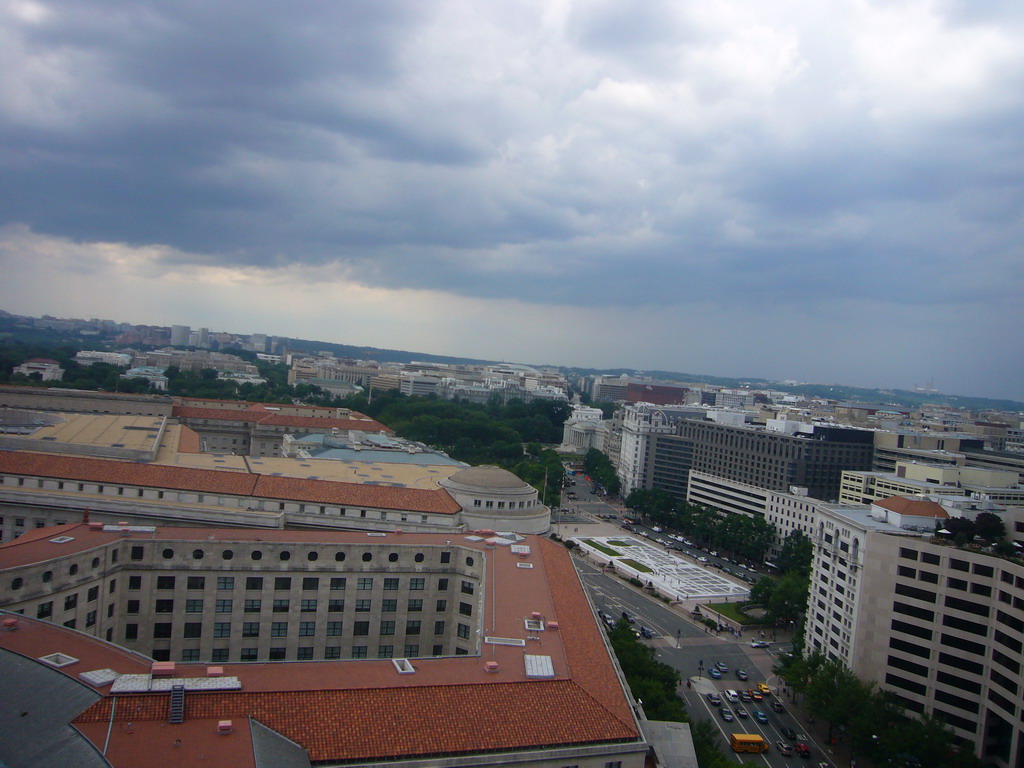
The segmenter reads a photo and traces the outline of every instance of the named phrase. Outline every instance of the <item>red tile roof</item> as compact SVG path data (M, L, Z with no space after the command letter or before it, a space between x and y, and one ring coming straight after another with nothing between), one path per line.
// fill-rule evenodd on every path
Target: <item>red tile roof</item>
M442 514L456 514L462 509L444 489L415 489L300 478L278 477L233 471L146 464L118 460L44 454L21 451L0 451L0 471L49 478L102 483L121 483L146 487L308 502Z
M269 411L263 408L252 408L245 410L236 410L173 405L172 416L179 419L202 419L212 421L235 422L243 422L271 426L285 426L297 428L309 428L351 430L358 430L370 432L390 432L387 427L373 419L343 419L324 417L307 417Z
M885 499L873 502L875 505L902 515L927 517L932 518L948 518L948 514L942 506L936 502L917 499L913 499L900 496L894 496Z
M406 544L449 542L476 550L485 558L488 601L482 616L484 636L526 638L523 620L535 611L559 625L524 647L484 644L480 655L414 659L415 674L399 675L388 660L225 664L224 673L241 679L242 691L186 694L186 722L181 731L166 727L167 694L106 695L76 718L75 725L101 745L113 711L118 749L136 748L139 742L124 735L129 721L141 733L156 733L161 739L198 728L200 737L208 739L209 724L218 719L242 720L250 716L303 746L313 761L368 761L587 744L634 742L641 738L602 636L566 549L533 535L522 542L532 550L525 558L504 547L442 534L393 534L373 543ZM52 648L83 659L82 663L65 669L68 674L107 666L119 672L138 671L138 657L84 635L49 623L25 619L26 631L0 633L0 646L36 657ZM261 538L293 541L366 540L358 534L329 531L268 531L160 528L156 535L171 537ZM555 676L547 680L526 677L523 653L550 655ZM156 747L151 753L125 763L144 768L169 768ZM85 526L63 526L79 540L117 538L117 533L85 530ZM177 677L204 676L205 665L177 664ZM106 657L85 657L92 646L108 649ZM484 661L498 661L499 672L486 672ZM72 546L39 541L34 546ZM526 561L535 566L529 570L517 567Z

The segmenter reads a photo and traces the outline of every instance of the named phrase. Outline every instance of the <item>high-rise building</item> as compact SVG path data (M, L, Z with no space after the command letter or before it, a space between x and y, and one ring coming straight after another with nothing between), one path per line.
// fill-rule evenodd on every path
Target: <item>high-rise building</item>
M170 344L173 346L188 346L191 330L189 326L179 325L171 325L171 331Z

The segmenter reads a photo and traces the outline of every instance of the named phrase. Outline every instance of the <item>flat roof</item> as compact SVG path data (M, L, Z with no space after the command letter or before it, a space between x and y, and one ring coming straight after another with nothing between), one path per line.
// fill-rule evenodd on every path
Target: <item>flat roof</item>
M154 532L97 531L78 523L25 533L24 538L0 546L0 567L30 557L48 559L58 553L128 538L214 542L265 540L275 542L369 544L377 546L460 546L476 552L483 560L480 655L412 659L413 674L400 674L390 659L222 664L225 676L237 676L242 690L186 693L186 725L228 718L238 723L250 717L306 748L312 761L400 759L598 743L635 742L642 738L593 613L566 548L538 536L525 536L517 548L491 544L483 536L440 534L390 534L380 536L334 531L159 528ZM80 673L105 668L118 673L146 673L150 667L148 659L74 630L19 616L17 631L0 632L0 647L34 658L56 651L80 660L59 671L80 678ZM111 694L108 685L92 685L104 697L77 716L74 723L93 739L105 736L112 721L115 740L132 739L124 724L167 723L167 693ZM167 768L161 749L133 752L134 766ZM206 664L177 663L174 677L206 677ZM72 537L71 543L53 544L56 534ZM156 725L145 725L138 733L149 733ZM539 620L541 628L528 626L527 620ZM496 662L493 672L484 664Z
M46 443L56 443L96 448L115 447L144 451L152 450L165 420L161 417L129 415L60 413L44 412L42 417L49 420L58 415L60 420L38 426L31 434L11 435L6 437L25 443L27 450L48 450Z

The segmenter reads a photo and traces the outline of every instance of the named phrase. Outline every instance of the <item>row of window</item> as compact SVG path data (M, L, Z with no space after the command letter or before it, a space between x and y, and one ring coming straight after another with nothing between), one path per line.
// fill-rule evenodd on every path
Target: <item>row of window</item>
M253 662L262 660L275 661L282 661L287 659L287 649L283 647L270 647L264 660L259 658L259 648L241 648L237 660L243 662ZM213 648L210 653L209 661L216 663L226 663L232 660L229 648ZM356 659L370 658L368 645L357 645L351 647L347 658ZM182 649L180 656L181 662L197 662L202 661L200 649ZM328 646L323 649L323 660L342 660L342 646ZM301 661L314 661L314 647L308 646L296 648L295 659ZM376 659L395 658L395 645L378 645ZM402 658L413 658L420 657L420 644L406 644L403 649ZM154 649L151 656L158 661L170 661L170 649ZM444 652L444 645L433 645L431 656L441 656ZM456 647L456 655L466 655L468 651Z
M345 599L335 598L322 601L315 599L303 599L295 602L301 613L315 613L326 604L327 612L343 612L345 608ZM233 598L219 598L214 601L215 614L232 613L236 603ZM185 613L203 613L205 605L204 598L191 598L184 601ZM175 599L156 599L154 603L154 613L173 613L175 609ZM263 599L256 598L240 601L245 613L260 613L263 609ZM270 601L273 613L288 613L292 607L292 601L286 598L277 598ZM398 612L398 599L381 599L380 608L382 613ZM353 604L356 612L371 612L373 608L373 600L369 599L356 599ZM411 612L422 612L424 608L424 599L414 598L406 600L406 611ZM129 599L126 604L126 614L140 614L141 600ZM439 598L435 603L435 612L446 612L448 600ZM74 608L77 602L77 595L69 595L65 600L65 611ZM460 603L460 613L471 616L472 606L467 603Z
M141 545L133 545L130 549L130 559L134 561L144 560L145 555L145 547ZM192 551L191 556L193 560L203 560L207 553L204 549L197 548ZM308 550L306 554L306 561L315 562L319 560L320 554L319 550ZM176 553L173 548L166 547L160 552L163 559L173 559ZM285 562L290 561L293 553L289 550L283 550L278 553L278 560ZM440 555L440 564L447 564L451 562L451 551L442 551ZM223 560L233 560L235 555L234 551L230 549L220 551L220 555ZM263 559L264 553L260 550L254 550L249 553L250 560L259 561ZM374 553L370 551L364 551L361 555L361 562L372 562L374 558ZM342 562L346 560L347 555L345 551L336 551L333 558L337 562ZM391 563L399 562L400 556L398 552L389 552L386 560ZM413 557L414 562L421 563L425 561L425 554L421 552L416 552ZM472 556L466 556L465 561L467 567L473 567L475 561Z
M289 637L290 625L288 621L271 621L268 628L261 621L247 621L240 624L241 638L259 638L262 631L269 629L269 636L276 638ZM205 635L203 622L186 622L179 627L180 636L186 639L200 639ZM152 625L151 637L155 639L170 639L175 636L173 622L157 622ZM317 621L300 621L295 624L295 632L298 637L318 637ZM233 627L231 622L215 622L212 626L212 638L232 638ZM326 621L322 626L325 637L342 637L344 626L343 621ZM397 634L397 621L382 619L379 623L378 634L383 637ZM370 636L370 621L354 621L352 625L352 636ZM126 623L124 627L124 640L129 641L139 640L139 623ZM408 636L421 634L423 623L419 620L406 620L404 634ZM457 623L457 634L459 638L468 639L470 635L470 625ZM438 620L433 623L433 635L445 635L446 621Z
M272 583L274 591L290 591L295 583L303 591L319 591L321 584L321 577L307 577L297 578L280 576L278 577L245 577L244 588L248 591L259 591ZM174 590L180 585L179 576L156 576L156 590ZM206 576L189 576L184 578L186 590L204 590L206 586ZM234 576L216 577L216 587L218 591L234 590L236 581ZM398 591L401 587L401 577L383 577L381 583L384 591ZM355 581L357 591L368 591L374 589L375 577L357 577ZM331 591L344 591L347 587L348 577L331 577L327 580ZM409 577L407 587L411 591L420 591L426 588L426 577ZM142 590L142 576L129 576L128 590ZM472 581L462 580L460 589L463 594L474 594L475 586ZM438 591L446 591L449 587L449 578L439 578L437 585Z

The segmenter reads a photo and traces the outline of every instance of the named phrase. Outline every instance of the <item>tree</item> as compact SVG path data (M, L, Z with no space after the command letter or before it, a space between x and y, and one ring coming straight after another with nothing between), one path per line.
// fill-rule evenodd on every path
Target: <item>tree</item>
M809 584L808 578L798 571L788 571L780 578L772 592L767 605L767 618L771 621L795 621L800 618L806 608Z
M990 543L1001 540L1005 537L1006 531L1004 522L998 515L988 512L980 512L975 519L975 534Z
M813 543L801 530L793 530L787 535L780 552L775 562L780 572L797 571L805 576L809 575L813 556Z

